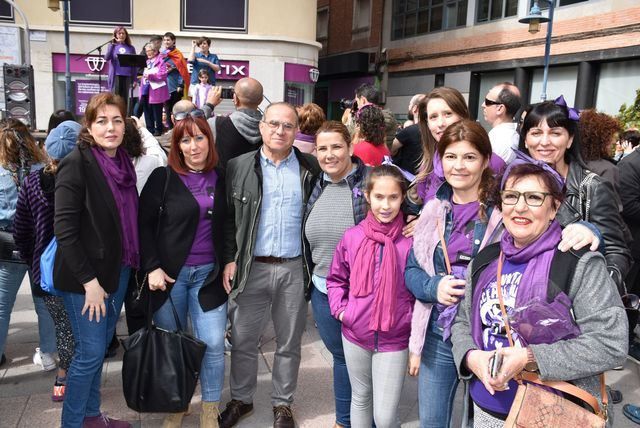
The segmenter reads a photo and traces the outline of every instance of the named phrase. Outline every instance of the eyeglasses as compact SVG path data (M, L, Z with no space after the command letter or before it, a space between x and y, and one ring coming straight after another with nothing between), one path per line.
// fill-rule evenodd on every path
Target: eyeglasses
M546 192L538 192L534 191L530 192L520 192L512 190L504 190L500 192L501 196L502 203L505 205L516 205L519 201L521 196L523 196L526 204L531 207L538 207L542 206L547 196L551 196L551 194Z
M499 105L503 104L503 103L496 101L491 100L487 98L485 98L484 101L485 106Z
M274 120L268 121L263 121L265 120L261 121L266 124L272 132L277 130L278 129L282 126L283 130L287 132L291 132L297 128L297 125L292 124L287 122L282 122Z
M189 112L179 112L173 115L175 122L183 120L189 116L192 118L205 118L205 114L203 110L199 109L195 109Z

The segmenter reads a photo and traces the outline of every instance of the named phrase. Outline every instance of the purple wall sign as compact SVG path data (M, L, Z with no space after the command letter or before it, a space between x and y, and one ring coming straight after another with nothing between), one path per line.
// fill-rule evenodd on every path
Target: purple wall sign
M300 106L304 104L304 98L305 92L303 88L294 86L293 85L285 84L285 101L295 106Z
M216 79L223 80L238 80L242 78L250 76L249 71L249 61L224 60L220 59L220 65L221 69L217 73Z
M289 63L285 63L284 76L285 82L291 82L309 84L315 84L317 81L319 76L319 72L317 68L312 66L306 65Z
M92 55L70 54L70 73L93 74L97 76L100 71L103 76L108 76L109 64L104 59L104 58L97 55ZM65 73L65 53L52 53L52 67L54 73Z
M102 92L109 92L106 81L102 81L102 91L100 91L100 86L98 80L75 80L74 84L75 88L75 114L79 116L84 116L87 105L91 97L96 94Z

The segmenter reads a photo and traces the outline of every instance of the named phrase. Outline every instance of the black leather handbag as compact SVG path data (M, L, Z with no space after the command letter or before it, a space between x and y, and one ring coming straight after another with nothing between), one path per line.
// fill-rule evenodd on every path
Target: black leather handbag
M149 306L147 313L147 325L122 341L124 350L122 371L123 391L128 407L139 412L177 413L186 411L192 398L199 376L206 348L205 343L183 331L173 302L170 295L169 297L177 327L177 331L169 331L158 328L152 322L152 312Z

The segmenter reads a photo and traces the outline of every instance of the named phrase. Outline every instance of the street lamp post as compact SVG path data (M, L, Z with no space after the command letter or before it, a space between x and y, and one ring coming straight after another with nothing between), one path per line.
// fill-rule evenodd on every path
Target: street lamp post
M544 102L547 98L547 92L546 94L550 57L550 52L552 32L555 1L557 0L545 0L549 5L549 9L548 18L542 16L541 10L538 4L538 0L534 0L534 3L530 10L529 15L519 20L519 22L529 24L529 31L532 35L538 32L540 23L548 22L548 24L545 44L544 67L542 90L540 100Z

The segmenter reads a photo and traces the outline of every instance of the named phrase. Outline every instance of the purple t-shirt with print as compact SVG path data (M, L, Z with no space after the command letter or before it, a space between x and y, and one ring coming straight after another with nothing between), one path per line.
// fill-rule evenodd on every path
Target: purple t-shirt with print
M472 253L475 223L478 219L479 203L478 201L462 204L457 204L452 201L452 226L451 231L447 245L447 251L452 268L456 267L466 269L472 257Z
M493 279L482 291L480 298L480 316L483 328L483 350L492 351L499 347L508 347L509 345L505 330L503 318L500 307L496 284L497 280ZM474 402L482 408L497 413L507 415L514 400L518 384L512 379L509 383L509 390L496 392L492 397L479 379L473 379L470 386L470 394ZM527 264L515 264L505 261L502 272L502 290L505 307L508 314L513 310L520 282ZM512 336L516 346L521 346L517 333L512 330Z
M197 266L211 263L215 261L215 253L212 236L212 221L209 212L213 210L214 200L214 193L218 177L216 172L213 170L205 173L188 172L187 174L179 174L182 181L192 194L198 203L199 209L199 220L194 239L191 249L185 263L188 266Z

